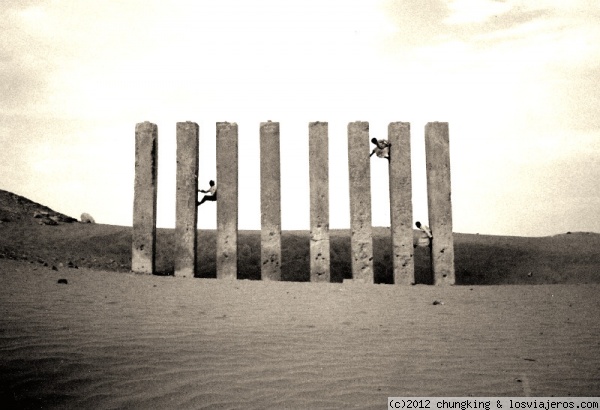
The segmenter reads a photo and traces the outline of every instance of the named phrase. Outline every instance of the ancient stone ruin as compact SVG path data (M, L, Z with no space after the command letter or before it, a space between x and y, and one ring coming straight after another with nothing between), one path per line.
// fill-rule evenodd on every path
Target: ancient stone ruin
M433 234L431 245L431 266L434 285L451 285L455 282L448 122L429 122L425 128L426 165L429 225ZM414 284L413 224L410 137L410 122L393 122L388 125L388 140L391 144L389 170L390 208L394 279L396 285ZM158 153L158 130L155 124L144 122L136 125L135 174L132 251L132 271L142 273L155 274ZM352 281L374 283L370 191L369 122L353 122L348 124L349 186L351 227ZM177 126L177 176L175 246L175 276L194 277L196 267L197 211L199 126L192 122L179 122ZM219 122L216 130L218 192L217 211L217 279L237 279L238 195L238 128L236 123ZM281 188L279 123L268 121L260 124L261 234L261 275L263 280L281 280ZM328 122L311 122L308 128L309 141L310 207L310 281L330 281ZM396 146L403 149L392 150Z

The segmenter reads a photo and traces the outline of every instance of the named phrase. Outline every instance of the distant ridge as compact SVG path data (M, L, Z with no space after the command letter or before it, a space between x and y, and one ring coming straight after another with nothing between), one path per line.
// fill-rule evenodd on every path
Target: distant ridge
M24 197L4 190L0 190L0 222L5 223L14 222L38 224L53 225L61 223L70 223L75 222L78 220L55 211L48 207L30 200Z
M600 233L571 232L545 237L521 237L454 233L456 285L563 284L600 283ZM100 270L130 271L132 227L76 223L74 219L15 194L0 189L0 271L3 258L24 261L58 269L73 269L78 266ZM306 230L282 231L282 280L305 282L310 280L310 232ZM261 234L259 230L241 230L238 239L238 279L250 279L257 280L261 278ZM393 283L392 248L390 227L373 227L373 269L375 282L383 284ZM340 283L351 278L351 233L349 229L331 229L331 281ZM217 230L200 229L197 238L198 253L196 276L203 278L216 278ZM174 270L175 229L158 228L156 262L158 275L172 275ZM414 250L415 284L431 283L429 249L417 246ZM46 224L58 225L49 228Z

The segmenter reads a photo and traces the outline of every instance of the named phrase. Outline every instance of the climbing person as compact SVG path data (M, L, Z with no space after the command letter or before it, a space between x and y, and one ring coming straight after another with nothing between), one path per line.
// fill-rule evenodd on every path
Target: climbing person
M376 147L371 151L370 157L374 154L375 154L380 158L386 158L389 162L390 158L390 147L391 145L388 140L384 139L377 140L376 138L372 138L371 141Z
M421 233L416 245L414 247L418 246L421 247L429 247L431 250L432 244L432 238L433 236L431 231L429 227L425 225L423 225L418 221L414 224L418 227L421 232Z
M198 190L198 192L209 194L203 197L201 201L197 202L197 207L206 201L216 201L217 199L217 188L216 183L212 180L209 181L210 188L207 190Z

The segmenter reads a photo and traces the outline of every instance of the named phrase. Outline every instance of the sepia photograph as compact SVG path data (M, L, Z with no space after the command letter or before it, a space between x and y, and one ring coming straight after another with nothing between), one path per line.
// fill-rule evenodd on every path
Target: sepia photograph
M0 303L0 401L6 409L399 409L403 398L470 398L489 407L490 398L506 398L512 408L526 408L529 398L595 398L600 392L600 3L582 0L314 0L292 1L258 0L4 0L0 9Z

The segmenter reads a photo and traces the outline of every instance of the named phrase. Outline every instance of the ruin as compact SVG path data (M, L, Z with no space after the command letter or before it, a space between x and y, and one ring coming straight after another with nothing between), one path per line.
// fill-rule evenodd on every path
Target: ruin
M430 122L425 125L426 168L429 224L434 236L431 242L431 272L433 285L453 285L455 281L452 221L449 127L447 122ZM389 179L393 277L396 285L409 285L415 282L414 265L410 122L391 122L388 127L388 140L390 144ZM369 122L357 121L348 124L348 152L352 273L353 282L374 283L369 142ZM132 271L142 273L155 273L156 207L158 131L155 124L145 122L136 125L136 147L132 257ZM177 123L177 177L175 247L175 276L194 277L196 264L199 127L195 122ZM217 205L217 278L235 280L237 276L238 210L238 128L236 123L220 122L216 124L218 200ZM281 281L281 191L280 126L278 122L269 121L260 123L261 241L261 279ZM330 264L328 122L310 122L308 129L310 197L310 280L316 282L331 282Z

